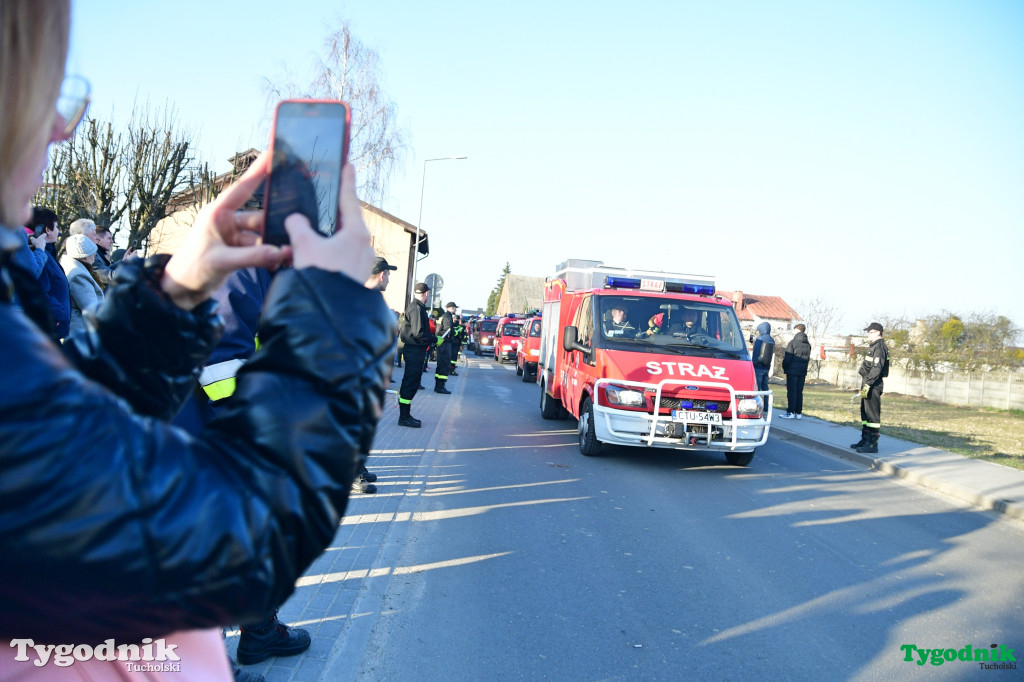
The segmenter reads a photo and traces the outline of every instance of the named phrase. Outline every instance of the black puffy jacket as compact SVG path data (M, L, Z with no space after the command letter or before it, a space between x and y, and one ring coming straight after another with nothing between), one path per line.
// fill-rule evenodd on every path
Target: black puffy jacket
M783 361L783 370L786 375L806 375L808 370L808 366L811 353L811 348L806 333L798 331L791 340L787 346Z
M346 504L360 446L372 439L394 343L394 319L380 294L343 275L312 269L281 272L268 294L259 333L263 346L238 374L237 389L222 413L197 439L168 424L218 336L218 317L207 303L188 313L175 307L158 288L165 260L125 262L90 328L60 349L30 320L34 293L17 286L25 314L10 303L10 285L0 295L0 336L5 357L0 409L0 639L32 637L38 642L136 641L176 631L247 621L266 616L290 595L299 576L333 539ZM4 251L0 269L5 284L25 280L11 275Z

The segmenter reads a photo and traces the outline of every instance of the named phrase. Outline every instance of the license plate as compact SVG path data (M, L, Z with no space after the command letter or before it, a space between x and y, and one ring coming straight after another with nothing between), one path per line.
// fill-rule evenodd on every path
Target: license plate
M714 424L722 424L722 415L718 413L694 411L676 410L672 410L672 416L674 420L693 423Z

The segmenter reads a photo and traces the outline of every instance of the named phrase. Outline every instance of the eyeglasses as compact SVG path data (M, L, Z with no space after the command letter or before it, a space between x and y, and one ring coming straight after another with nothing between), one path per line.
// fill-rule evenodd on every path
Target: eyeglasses
M72 134L85 115L91 100L90 96L91 88L89 82L83 76L69 75L63 80L57 103L57 112L64 124L63 133L68 136Z

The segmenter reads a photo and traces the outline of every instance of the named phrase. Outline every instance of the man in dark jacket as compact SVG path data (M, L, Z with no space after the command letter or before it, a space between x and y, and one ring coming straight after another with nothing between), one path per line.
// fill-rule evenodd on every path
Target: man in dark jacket
M774 349L775 343L773 338L770 334L771 328L769 322L763 322L758 325L757 329L759 336L755 339L752 350L753 362L758 391L769 391L768 383L774 356Z
M865 330L870 344L868 351L859 369L859 373L862 378L862 385L860 389L862 426L861 439L850 446L859 452L873 454L878 452L877 448L880 430L881 398L883 390L883 378L888 376L889 364L889 353L882 337L883 327L879 322L872 322Z
M783 370L786 375L787 385L787 412L781 416L788 419L802 419L802 394L805 382L811 351L811 347L805 332L806 328L804 324L795 325L796 334L786 347L783 363Z
M70 331L71 306L69 285L67 277L58 262L55 245L59 235L57 216L52 210L41 207L33 207L33 216L28 226L37 234L44 237L43 248L48 257L39 276L39 285L47 295L54 324L53 337L58 340L64 338ZM35 249L39 249L38 238L30 241Z
M425 306L430 290L426 283L417 283L414 289L414 297L410 302L405 312L405 320L399 335L404 347L405 369L399 392L399 405L400 413L398 425L416 428L421 427L421 421L411 416L411 403L420 385L427 348L433 340L429 327L429 319Z
M454 344L454 319L453 315L458 306L453 302L449 302L444 313L440 317L436 327L437 361L435 376L435 389L435 393L448 394L452 393L446 388L446 382L452 370L452 351Z

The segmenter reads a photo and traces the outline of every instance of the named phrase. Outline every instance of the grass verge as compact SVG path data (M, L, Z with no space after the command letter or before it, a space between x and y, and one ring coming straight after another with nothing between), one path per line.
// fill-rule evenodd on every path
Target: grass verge
M882 433L893 437L1024 470L1024 412L947 405L922 398L894 393L884 393L882 399ZM805 414L834 423L860 427L860 400L856 394L826 385L805 385L803 408ZM774 394L776 409L786 410L787 404L785 385L770 385Z

